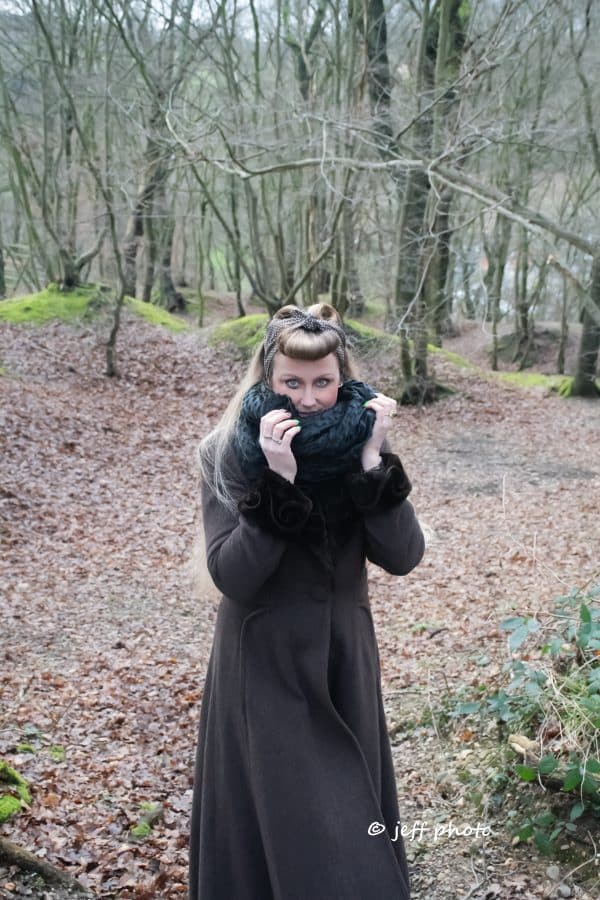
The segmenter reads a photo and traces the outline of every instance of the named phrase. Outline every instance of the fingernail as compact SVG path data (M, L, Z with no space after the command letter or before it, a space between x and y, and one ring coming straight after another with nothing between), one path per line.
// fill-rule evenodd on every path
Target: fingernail
M292 419L294 420L290 420L296 423L296 425L300 425L300 421L297 419Z

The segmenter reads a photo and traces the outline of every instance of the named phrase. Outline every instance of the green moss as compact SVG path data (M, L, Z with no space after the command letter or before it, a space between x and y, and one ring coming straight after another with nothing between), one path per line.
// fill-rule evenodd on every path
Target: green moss
M154 813L158 810L161 805L151 801L144 801L140 803L140 809L145 812Z
M383 351L388 351L393 348L399 348L400 344L400 338L396 335L391 334L375 327L366 325L354 319L346 319L345 324L346 330L359 355Z
M557 387L553 387L553 390L558 390L559 395L566 398L571 397L574 381L574 376L564 377L561 376L562 380ZM595 384L600 395L600 380L596 380Z
M49 285L46 289L38 293L0 302L0 320L6 321L16 324L29 323L40 324L51 319L71 320L83 316L87 309L90 302L98 293L98 289L95 285L81 287L69 292L64 292L54 285Z
M66 754L65 748L61 745L51 745L48 749L49 754L55 761L59 762L63 762L65 758Z
M251 355L257 345L262 341L269 318L267 314L252 314L225 322L215 328L209 340L213 344L224 342L232 344L240 350L247 356ZM348 334L359 354L388 350L393 346L399 345L399 338L374 327L364 325L356 320L350 319L344 323Z
M137 315L149 322L150 324L163 326L174 332L179 332L187 330L189 326L183 321L162 308L152 303L148 303L134 298L127 297L125 302L128 308Z
M35 753L36 751L35 747L29 743L23 743L17 745L16 750L19 753L27 752L28 753Z
M536 372L504 372L485 369L478 366L461 356L429 343L428 352L442 355L445 359L459 367L472 369L487 379L504 381L517 386L526 388L535 387L542 387L566 397L569 396L573 381L573 377L560 374L554 374L548 375ZM596 382L600 389L600 381Z
M85 285L64 293L55 285L51 284L43 291L30 295L0 302L0 319L15 324L29 323L37 325L52 319L71 321L95 315L102 308L112 308L114 295L96 285ZM187 323L154 304L127 297L125 302L128 309L153 325L160 325L174 332L188 330Z
M0 823L4 821L17 812L25 805L31 804L31 796L28 783L18 772L0 759L0 783L10 787L11 793L0 795Z
M245 356L250 356L258 344L262 341L269 318L267 314L252 314L225 322L215 328L210 337L209 342L213 344L222 343L231 343L243 352Z
M132 838L139 840L149 836L152 830L150 825L146 822L141 822L130 830L130 834Z
M410 630L414 633L419 633L443 627L440 623L436 622L422 621L424 622L418 622L412 625Z
M385 299L382 297L373 297L366 299L363 309L363 318L377 317L380 318L386 314L387 306Z
M446 360L461 368L478 368L470 360L451 351L449 351L442 347L439 347L433 344L428 344L428 351L429 353L441 355Z
M13 815L21 810L21 804L18 798L11 795L0 795L0 824L4 822Z
M130 829L129 835L131 840L139 840L148 837L151 833L153 824L162 814L162 806L158 803L146 801L139 804L143 814L139 822L134 827Z
M537 386L546 387L555 390L559 390L563 381L567 380L564 375L547 375L535 372L496 372L495 375L502 380L522 386L527 387Z

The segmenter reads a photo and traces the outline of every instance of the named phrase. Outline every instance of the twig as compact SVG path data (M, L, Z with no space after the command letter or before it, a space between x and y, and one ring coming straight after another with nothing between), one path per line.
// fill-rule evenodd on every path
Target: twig
M475 891L479 889L484 885L487 880L485 877L484 880L475 883L469 890L460 900L469 900L473 895Z

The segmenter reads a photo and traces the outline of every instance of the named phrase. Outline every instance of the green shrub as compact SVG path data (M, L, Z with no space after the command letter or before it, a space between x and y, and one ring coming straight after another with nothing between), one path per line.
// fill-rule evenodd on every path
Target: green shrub
M503 620L501 627L506 633L511 659L503 668L502 684L494 690L485 687L477 697L462 695L448 713L448 718L471 717L477 718L482 729L493 723L518 756L509 762L507 774L514 782L541 783L571 800L565 816L546 809L515 824L514 832L518 840L533 839L541 853L555 852L559 836L576 830L575 821L585 813L600 817L600 585L584 591L576 590L555 599L553 612L546 617L516 616ZM535 640L537 652L531 646Z

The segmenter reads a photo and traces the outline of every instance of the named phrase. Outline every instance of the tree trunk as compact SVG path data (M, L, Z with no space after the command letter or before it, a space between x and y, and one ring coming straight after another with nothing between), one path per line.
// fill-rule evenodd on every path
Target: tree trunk
M345 199L342 214L342 226L335 243L335 267L331 287L332 303L341 314L355 317L360 316L364 308L364 298L362 294L358 272L355 264L354 241L354 222L353 211L350 199Z
M242 280L241 267L239 253L235 253L233 263L233 282L236 298L236 304L238 316L244 316L245 312L242 301ZM236 239L236 245L241 248L241 236L237 212L237 185L235 179L231 177L230 182L230 204L232 219L232 229Z
M0 219L0 299L4 299L6 295L5 265L3 241L2 227L2 223Z
M147 140L146 150L144 155L145 167L144 177L129 218L123 244L123 255L125 278L125 290L127 295L135 297L137 285L137 259L141 240L144 234L144 222L150 214L155 204L155 197L164 187L168 173L163 161L163 151L157 138L150 136ZM155 98L156 107L149 123L148 128L155 131L160 120L161 112L159 101Z
M420 398L424 396L427 377L427 324L419 318L426 315L427 307L420 286L420 277L424 270L424 239L425 215L430 187L430 180L426 170L410 170L407 177L403 196L398 185L399 198L402 205L398 233L398 250L394 304L397 322L406 323L401 330L401 364L407 400L411 397ZM436 30L429 15L429 1L423 3L421 31L416 70L416 88L420 115L414 127L413 145L418 154L430 155L433 136L433 120L431 111L423 112L421 106L431 95L434 83L435 43L432 39L432 29ZM409 350L408 335L410 329L414 339L414 373Z
M326 222L326 198L321 186L317 186L311 191L309 212L310 234L309 261L317 256L320 251L319 247ZM331 288L331 274L328 263L324 262L315 268L311 280L311 294L315 298L314 302L318 302L318 295L329 292Z
M557 372L564 375L565 369L565 359L568 336L568 320L567 316L568 300L567 278L563 277L563 291L561 309L561 325L557 364Z
M525 342L529 340L529 308L527 284L528 276L529 235L526 229L521 229L521 234L519 244L515 274L515 290L517 321L517 333L521 341Z
M144 266L144 279L142 291L142 300L145 302L151 302L152 298L152 292L155 276L157 253L157 247L156 230L152 214L152 208L145 217L145 223L144 228L145 234L144 249L145 253Z
M453 85L459 73L462 53L465 41L465 24L463 17L466 7L461 0L441 0L433 13L430 42L437 38L435 51L430 54L435 64L433 85L440 98L434 107L430 145L434 157L441 155L456 129L457 110L460 96ZM447 188L439 193L431 227L424 229L429 236L424 239L429 246L424 253L427 264L421 288L426 298L425 310L432 321L436 342L441 347L443 332L451 330L445 293L451 236L450 227L450 210L453 197L453 191ZM437 36L434 30L437 23Z
M495 372L498 368L498 323L500 319L500 304L502 292L502 287L510 240L511 228L511 221L497 212L494 227L492 244L488 243L484 237L485 248L488 261L488 269L484 277L484 282L487 290L488 306L488 314L491 313L492 321L492 352L491 367Z
M440 197L434 225L434 239L435 243L426 278L425 290L428 306L431 311L436 345L442 346L443 335L451 332L451 305L446 290L449 266L451 233L449 223L452 192L444 191Z
M474 265L468 260L463 257L461 264L462 272L462 284L464 295L463 305L465 317L470 320L476 320L476 309L471 288L471 275L474 270Z
M590 298L583 311L583 326L577 361L577 368L571 391L571 395L591 397L599 397L600 391L596 384L596 379L600 346L600 247L597 247L593 260L591 284L589 294Z
M125 293L129 296L136 297L137 273L137 257L140 239L143 235L143 206L138 202L133 209L129 219L126 232L123 243L123 257L125 280Z
M125 298L125 293L122 285L117 297L113 313L113 320L108 340L106 346L106 368L105 373L107 377L114 377L117 375L116 354L116 341L120 326L121 314ZM124 281L120 282L123 286Z
M160 297L161 303L169 312L181 311L185 311L186 307L185 299L182 294L177 291L174 282L172 274L172 265L173 243L175 228L175 223L170 214L165 221L161 256L160 279Z

